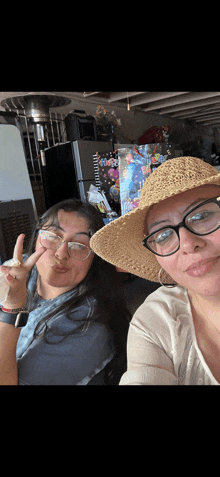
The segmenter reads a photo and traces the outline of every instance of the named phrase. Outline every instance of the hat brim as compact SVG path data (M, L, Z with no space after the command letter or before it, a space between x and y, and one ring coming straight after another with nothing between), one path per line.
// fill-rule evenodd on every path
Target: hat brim
M163 201L159 198L151 202L149 197L148 205L142 208L138 207L127 213L121 217L108 224L98 231L91 239L90 244L94 252L102 258L112 264L130 273L154 282L159 282L158 274L161 267L158 262L155 255L147 249L141 243L144 237L144 227L146 215L150 206ZM163 200L179 194L188 190L194 189L203 185L207 185L211 184L220 186L220 174L204 179L192 185L188 185L183 186L174 192L168 191L163 194ZM173 279L164 271L161 275L162 282L167 284L173 283Z

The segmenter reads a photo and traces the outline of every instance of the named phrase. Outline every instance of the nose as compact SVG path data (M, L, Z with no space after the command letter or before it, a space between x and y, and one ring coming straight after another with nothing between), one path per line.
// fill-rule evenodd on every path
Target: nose
M64 260L69 258L68 247L68 243L65 242L64 241L56 251L55 256L60 260Z
M204 247L206 244L204 237L196 235L191 232L182 226L179 230L180 244L180 249L184 254L193 253Z

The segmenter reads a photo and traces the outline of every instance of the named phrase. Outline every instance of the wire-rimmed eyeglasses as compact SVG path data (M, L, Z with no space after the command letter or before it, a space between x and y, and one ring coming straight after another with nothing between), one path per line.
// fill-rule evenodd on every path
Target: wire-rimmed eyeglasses
M210 234L215 231L220 227L220 196L213 198L205 201L196 206L188 212L180 223L175 226L166 226L162 227L148 235L142 242L143 245L156 255L165 257L173 254L179 250L180 244L179 230L182 226L192 233L199 236L204 236Z
M92 250L87 246L83 244L75 242L67 242L57 235L47 230L41 230L39 231L40 241L41 245L48 249L52 250L56 250L60 248L63 243L67 243L68 245L68 252L71 257L77 260L81 260L82 261L87 259L92 252Z

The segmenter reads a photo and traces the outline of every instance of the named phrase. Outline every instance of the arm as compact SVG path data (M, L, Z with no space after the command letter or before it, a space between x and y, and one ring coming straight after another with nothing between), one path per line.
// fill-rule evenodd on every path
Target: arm
M152 309L144 303L136 312L131 322L128 337L127 349L128 369L121 379L120 384L125 385L173 385L178 383L177 379L175 376L173 363L166 352L164 348L169 341L169 330L164 328L164 324L159 317L159 308L157 313L156 306ZM164 347L160 338L161 334L164 338Z
M0 385L17 385L18 383L17 369L16 358L16 347L18 338L21 330L20 328L16 328L12 325L7 324L0 321Z
M17 258L21 263L21 267L15 267L1 266L1 271L5 274L5 279L10 286L10 288L7 299L3 306L8 309L22 308L25 304L26 300L26 279L28 271L30 270L45 250L45 248L40 249L29 257L25 263L23 263L22 252L23 254L23 248L24 234L20 234L17 240L14 251L14 258ZM16 328L12 325L0 321L0 385L14 385L18 384L18 377L16 359L16 347L20 332L20 328Z

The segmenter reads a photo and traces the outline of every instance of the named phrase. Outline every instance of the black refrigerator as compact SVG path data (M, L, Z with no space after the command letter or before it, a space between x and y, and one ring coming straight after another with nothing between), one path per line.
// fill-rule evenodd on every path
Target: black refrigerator
M53 146L49 148L45 149L45 159L46 165L42 167L42 172L46 207L47 209L56 203L63 200L73 197L80 199L84 202L87 200L87 193L89 190L91 184L95 185L95 181L93 161L93 155L97 152L113 151L111 142L76 140L78 141L71 141Z

